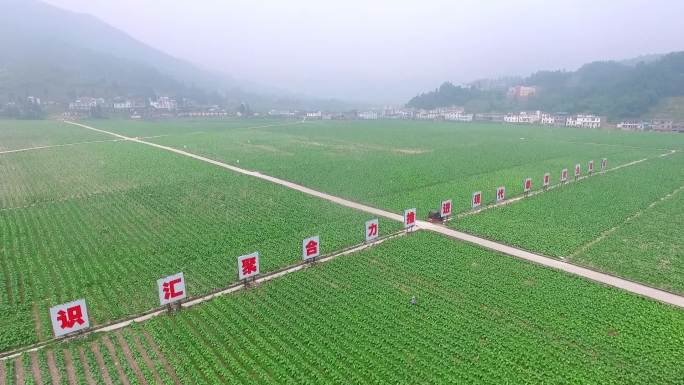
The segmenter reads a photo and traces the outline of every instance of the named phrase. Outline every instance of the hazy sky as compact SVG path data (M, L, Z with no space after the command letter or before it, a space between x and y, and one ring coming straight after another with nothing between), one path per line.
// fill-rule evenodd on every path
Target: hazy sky
M284 0L280 1L236 0L49 0L48 2L68 9L92 14L138 39L175 56L190 60L205 67L220 70L237 78L317 96L334 97L381 102L404 102L416 93L435 88L444 81L465 82L478 78L528 74L539 69L574 69L585 62L603 59L623 59L643 54L684 50L684 1L680 0L555 0L404 1L400 0L360 1Z

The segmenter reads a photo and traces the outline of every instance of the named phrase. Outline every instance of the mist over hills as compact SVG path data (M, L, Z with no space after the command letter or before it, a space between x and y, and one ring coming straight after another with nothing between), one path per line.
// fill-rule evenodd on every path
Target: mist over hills
M485 112L490 111L543 110L551 112L590 113L616 118L636 118L648 114L651 109L668 99L684 96L684 52L676 52L664 55L647 55L624 61L601 61L589 63L574 71L540 71L521 79L512 78L505 82L495 83L499 87L481 87L491 82L479 81L466 87L456 86L447 82L435 90L418 95L410 100L407 105L418 108L430 108L459 105L472 111ZM511 99L508 87L516 85L534 87L534 93L528 97Z
M0 16L0 102L22 100L29 96L64 103L80 96L149 98L159 94L178 98L187 98L199 103L234 106L246 101L256 108L298 108L332 106L338 107L346 105L336 100L318 100L239 81L226 74L201 68L189 62L174 57L138 41L120 30L111 26L92 16L68 11L36 0L3 0L5 6Z

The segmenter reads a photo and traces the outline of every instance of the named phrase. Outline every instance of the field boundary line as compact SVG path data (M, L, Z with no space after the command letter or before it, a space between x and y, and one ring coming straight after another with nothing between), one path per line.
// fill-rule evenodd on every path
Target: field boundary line
M358 252L382 243L388 240L408 234L406 230L400 230L380 237L370 242L363 242L317 258L313 261L301 261L261 275L255 279L247 282L234 282L223 288L217 289L196 297L191 297L179 302L182 308L188 308L206 302L215 298L233 293L295 272L315 266L320 263L328 262L338 257L344 256ZM135 323L141 323L160 315L168 313L169 309L167 306L161 306L115 321L95 326L76 334L58 338L53 337L47 340L13 350L0 353L0 365L8 360L16 358L25 353L35 352L48 347L54 343L67 341L96 333L116 331Z
M665 291L579 266L543 255L527 251L480 237L450 229L445 226L437 225L424 221L417 221L417 228L440 233L456 239L480 246L500 253L523 259L585 278L594 281L625 290L641 296L651 298L658 301L684 308L684 297ZM65 121L67 123L135 142L172 152L209 163L241 174L251 176L268 181L351 208L381 217L397 221L403 222L402 215L358 203L328 194L284 180L253 171L244 169L178 149L124 136L75 122ZM613 170L630 166L648 160L647 158L616 166ZM677 150L670 150L669 154L674 154Z
M493 251L511 256L578 276L609 286L624 290L640 296L649 298L684 309L684 297L670 292L659 289L613 275L594 270L525 250L519 248L451 229L447 227L423 221L417 221L419 228L439 233L451 238L474 244Z
M671 192L650 203L646 208L638 211L615 226L603 232L596 238L580 246L571 254L564 259L570 260L577 256L617 231L625 225L638 218L654 207L672 198L684 189L684 184Z
M110 140L105 140L89 141L60 144L52 145L38 146L26 148L17 149L0 151L0 155L16 153L32 151L37 150L57 148L89 144L115 142L123 141L125 139L108 139Z

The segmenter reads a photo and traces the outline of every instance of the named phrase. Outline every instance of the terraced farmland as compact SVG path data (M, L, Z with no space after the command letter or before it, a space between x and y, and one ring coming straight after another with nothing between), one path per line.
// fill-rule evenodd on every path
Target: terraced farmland
M76 358L84 348L91 376L101 376L94 363L93 343L108 364L104 370L111 377L125 376L133 383L155 383L155 373L166 376L163 383L172 383L172 375L165 371L163 362L168 362L182 384L251 383L459 383L598 383L605 384L648 383L676 384L683 378L681 345L684 341L684 313L676 309L582 280L427 233L420 232L290 275L249 290L173 315L160 317L115 334L60 346L55 353L59 362L67 351ZM166 358L151 368L145 363L144 354L157 357L160 352ZM84 379L87 373L77 358L74 371L77 378ZM46 367L46 353L40 353L41 367ZM417 305L409 303L416 296Z

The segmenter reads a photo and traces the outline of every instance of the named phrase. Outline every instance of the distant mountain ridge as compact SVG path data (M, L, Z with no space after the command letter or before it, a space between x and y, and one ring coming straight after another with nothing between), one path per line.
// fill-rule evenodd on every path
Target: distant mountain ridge
M459 105L478 112L496 111L501 112L529 109L537 109L553 112L582 113L593 113L615 119L641 117L665 99L684 96L684 52L675 52L664 55L647 55L621 62L611 61L603 61L586 64L576 71L539 71L521 80L519 84L535 88L534 94L524 98L511 99L506 96L506 89L481 89L475 82L471 88L456 87L449 83L443 84L439 89L418 95L410 100L407 105L418 108L430 108Z
M187 61L176 58L136 40L125 33L92 16L68 11L37 0L0 0L4 6L0 15L0 106L9 101L21 101L30 96L65 104L81 96L112 98L117 97L147 98L159 95L190 99L201 104L216 104L235 107L246 101L255 111L276 108L336 108L350 105L336 100L313 99L285 92L270 91L268 87L240 82L226 74L203 69Z

